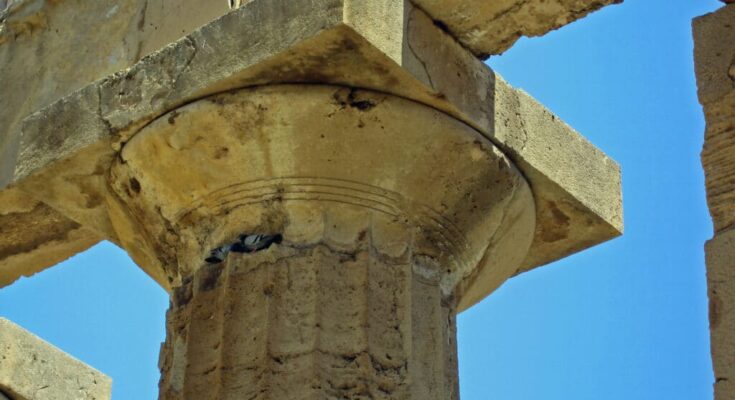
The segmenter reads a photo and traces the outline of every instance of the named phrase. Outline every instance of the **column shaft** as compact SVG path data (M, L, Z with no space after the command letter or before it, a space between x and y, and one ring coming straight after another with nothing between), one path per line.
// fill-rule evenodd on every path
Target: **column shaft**
M384 258L367 245L345 253L319 244L300 248L281 245L254 254L231 254L224 263L202 267L192 279L176 289L167 318L168 333L162 356L161 399L401 399L444 400L458 398L455 315L452 304L442 296L438 280L423 277L412 268L415 262L410 255L397 259Z

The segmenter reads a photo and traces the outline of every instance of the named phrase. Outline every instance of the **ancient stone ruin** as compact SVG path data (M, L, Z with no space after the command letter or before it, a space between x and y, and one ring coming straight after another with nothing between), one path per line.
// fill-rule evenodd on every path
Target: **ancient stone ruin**
M729 0L728 5L715 12L695 19L693 25L695 48L695 65L697 77L699 99L703 106L707 125L702 160L705 171L708 203L716 235L706 244L707 274L709 291L712 358L715 376L715 400L727 400L735 398L735 322L735 23L735 4Z
M105 239L118 245L172 296L161 366L160 399L301 399L305 398L458 399L455 316L485 297L510 277L616 237L623 231L619 166L528 95L511 87L482 61L507 49L522 35L543 35L615 0L254 0L250 1L156 0L9 0L0 15L0 122L0 286L45 269ZM0 390L15 400L36 400L13 381L0 380ZM88 391L75 396L81 399L106 398ZM16 366L0 360L0 375Z

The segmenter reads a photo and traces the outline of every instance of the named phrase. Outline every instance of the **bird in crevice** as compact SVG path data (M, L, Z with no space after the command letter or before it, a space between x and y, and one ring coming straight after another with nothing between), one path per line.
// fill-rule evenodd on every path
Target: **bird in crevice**
M265 235L261 234L243 234L238 237L238 241L234 243L225 245L212 249L209 256L204 260L208 263L215 264L223 262L227 257L230 252L237 253L250 253L255 252L269 248L273 244L281 243L282 239L282 234Z

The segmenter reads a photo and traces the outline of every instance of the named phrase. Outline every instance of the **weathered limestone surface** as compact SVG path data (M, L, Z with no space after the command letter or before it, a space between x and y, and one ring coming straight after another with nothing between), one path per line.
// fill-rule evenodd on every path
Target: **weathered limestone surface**
M480 59L485 59L491 55L500 54L510 47L522 36L540 36L583 17L590 13L610 4L623 2L620 0L495 0L491 1L481 0L415 0L413 3L423 10L440 28L445 30L458 40L461 45L468 49ZM234 5L239 7L253 0L232 0Z
M719 233L707 243L706 249L708 288L709 286L711 340L712 346L712 357L715 374L715 400L722 400L735 398L735 335L732 334L735 330L735 229L731 229Z
M415 3L429 14L439 24L443 26L465 46L480 58L486 58L491 55L502 53L510 47L522 36L540 36L585 16L589 13L610 4L623 2L620 0L469 0L416 0Z
M715 229L715 236L706 246L710 309L711 347L715 378L715 400L722 400L735 398L735 292L735 205L735 5L728 5L715 12L695 19L693 25L695 45L695 64L697 76L699 98L704 108L706 123L705 141L702 153L702 161L705 172L708 202Z
M1 153L0 184L7 183L11 178L17 147L19 124L27 115L100 78L131 66L144 56L166 45L226 12L228 8L225 1L218 2L149 0L101 0L97 1L51 0L14 0L0 18L0 63L3 67L0 82L4 95L0 97L0 120L2 127L0 133L0 149Z
M138 8L133 2L120 2L105 0L92 2L31 0L15 0L7 3L7 9L0 11L0 107L0 185L5 185L12 177L19 140L20 122L29 114L101 77L131 65L137 60L125 39ZM0 248L4 248L3 265L0 269L0 285L8 284L23 275L30 275L44 268L55 264L99 241L100 236L50 207L42 201L21 190L14 190L12 194L0 193ZM19 227L34 227L27 232L22 232Z
M132 66L144 56L168 44L228 11L227 1L109 0L82 1L66 0L14 0L0 6L0 104L0 186L4 186L11 180L16 161L20 135L20 122L30 114L102 77ZM9 284L21 276L27 276L58 263L109 236L80 225L80 218L69 218L69 212L47 205L42 198L17 188L10 193L0 192L0 287ZM80 197L90 204L96 201L97 195L84 189L97 184L80 173L66 178L80 183L74 185Z
M141 10L132 2L103 1L86 2L72 1L16 0L9 3L7 10L0 11L0 89L0 185L4 185L11 180L17 153L21 121L29 114L103 76L132 65L137 59L132 44L124 39L135 28L134 18ZM101 239L101 235L71 219L25 191L14 189L0 193L0 260L0 286L7 285L22 276L29 276L91 246Z
M7 320L0 317L0 390L15 400L109 400L111 396L111 380L106 376L84 364Z
M168 110L202 97L236 88L283 82L329 83L372 89L405 97L436 108L474 127L510 155L531 181L537 204L537 235L527 260L519 270L530 269L618 235L622 229L619 167L524 93L516 92L417 9L405 2L371 3L338 0L288 2L289 7L281 7L276 0L253 1L126 70L87 87L28 119L24 126L23 141L13 180L14 185L35 194L78 221L115 240L104 202L82 203L78 193L89 193L90 183L84 189L67 184L71 180L50 165L64 165L63 171L89 171L86 182L105 181L101 174L116 150L142 126ZM97 183L92 198L107 198L107 188Z
M706 175L708 201L716 231L727 229L735 223L735 27L735 6L726 6L716 12L694 19L695 61L699 91L699 98L704 108L706 120L705 144L702 153L702 160Z
M535 214L532 197L524 178L501 152L472 128L421 104L378 93L334 86L290 85L247 89L232 95L220 95L176 109L147 126L125 145L110 174L115 197L112 222L123 246L144 266L161 265L150 274L175 287L198 268L208 252L244 232L281 233L299 226L301 210L282 206L281 201L317 201L335 205L356 204L383 212L421 228L426 237L425 253L440 259L448 273L443 284L448 296L459 283L461 292L482 299L488 282L503 282L524 259L533 236ZM444 170L436 165L453 165ZM285 235L286 240L301 233Z
M389 237L377 237L390 221L375 214L372 221L368 218L350 224L365 233L352 244L334 249L324 244L294 247L284 246L251 255L232 255L224 265L208 266L199 270L191 281L176 289L168 319L166 344L162 350L161 399L342 399L346 398L458 400L455 306L442 293L438 276L427 276L412 255L409 231ZM323 243L336 233L332 227L326 225L319 242Z
M619 166L523 92L512 89L476 56L502 51L520 35L543 33L612 1L599 0L448 2L393 0L264 0L219 2L158 0L101 1L93 4L70 0L14 0L0 19L0 63L12 66L2 79L14 84L12 93L30 92L26 102L16 101L2 113L0 181L0 285L44 266L104 238L125 248L137 264L172 294L167 339L161 355L161 399L280 398L324 398L457 399L455 315L488 295L510 276L618 236L622 231Z
M99 236L90 230L71 220L42 202L33 199L18 190L7 190L0 193L0 202L4 206L0 214L0 269L0 287L8 285L22 276L29 276L45 268L60 262L72 255L93 245L99 241Z
M425 105L385 94L342 87L310 85L272 85L216 95L178 108L152 122L126 143L112 168L111 179L119 211L112 220L124 247L139 259L158 259L174 292L168 319L168 339L162 353L162 399L278 398L283 399L320 398L457 399L455 321L457 309L485 297L488 283L498 285L516 271L533 239L536 212L528 183L508 159L474 129ZM212 250L234 242L243 233L280 234L284 241L258 253L225 255L224 263L209 265L203 263Z

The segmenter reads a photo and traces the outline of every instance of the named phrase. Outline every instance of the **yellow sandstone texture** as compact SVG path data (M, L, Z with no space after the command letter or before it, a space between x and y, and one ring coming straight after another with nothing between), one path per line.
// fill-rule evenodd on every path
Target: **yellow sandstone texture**
M108 377L66 354L6 319L0 318L0 400L6 396L13 400L109 400L111 396L111 381Z
M29 93L22 99L3 96L0 180L0 286L49 266L104 238L124 248L137 264L171 294L167 339L161 354L161 399L303 398L306 392L316 398L457 399L455 316L492 292L507 279L622 234L619 166L528 95L509 86L482 62L483 55L504 51L519 35L544 33L612 1L576 0L494 2L490 7L474 1L334 0L173 1L169 0L100 1L88 4L69 0L13 1L1 17L0 63L8 69L0 78L16 93Z
M384 94L341 87L308 85L269 86L210 97L172 111L146 126L127 143L112 168L113 186L121 212L113 221L125 249L158 259L174 289L173 304L168 316L168 340L164 349L162 399L266 398L299 399L312 394L316 398L457 399L455 315L465 296L477 296L486 281L501 283L515 272L533 240L535 208L529 186L512 163L476 130L427 106ZM282 234L282 242L254 254L229 253L220 264L205 264L209 250L237 241L239 233Z
M120 143L125 142L135 130L161 114L195 99L239 87L281 82L328 83L384 91L429 105L470 124L508 154L518 164L534 188L538 222L535 244L519 271L533 268L613 237L622 230L619 172L617 165L531 98L509 86L438 27L425 14L408 3L394 2L380 8L374 3L333 1L289 3L290 7L278 7L278 1L253 1L126 70L90 85L26 119L22 147L16 153L12 187L42 200L102 238L117 241L102 201L106 191L103 174ZM62 158L65 168L48 168ZM8 136L20 136L20 130L8 132ZM37 179L25 179L33 171ZM364 22L381 21L378 25Z
M706 122L705 141L702 153L702 161L705 172L708 202L716 234L707 244L706 248L710 309L711 346L715 377L715 400L722 400L735 398L735 320L735 248L735 5L728 5L715 12L695 19L693 25L695 45L695 64L697 76L699 99L703 106Z

